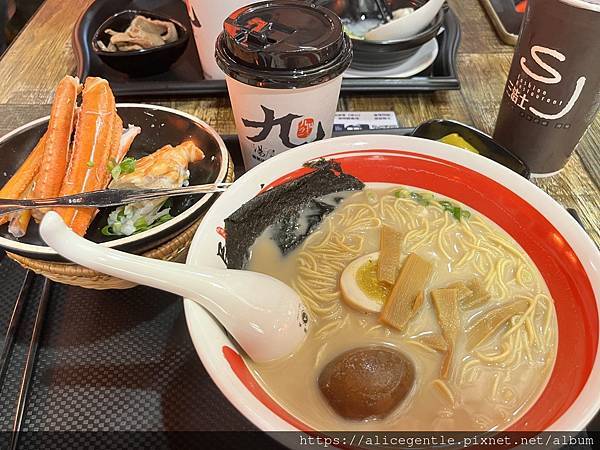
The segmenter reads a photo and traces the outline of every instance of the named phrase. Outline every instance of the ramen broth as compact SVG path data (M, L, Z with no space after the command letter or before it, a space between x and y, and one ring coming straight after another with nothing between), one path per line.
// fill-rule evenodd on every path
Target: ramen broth
M321 430L488 430L506 428L523 414L540 395L551 373L556 354L558 335L554 307L544 280L528 256L510 236L487 218L452 199L407 187L373 184L362 191L348 194L345 199L298 248L283 257L267 229L253 245L247 269L269 274L293 286L311 312L313 325L305 343L295 354L285 359L263 364L248 363L256 377L270 394L294 416L309 426ZM424 304L402 332L385 326L379 320L379 314L362 312L348 306L341 297L339 279L344 267L360 256L379 251L381 225L386 223L404 232L402 258L412 252L434 263L433 275L427 286ZM398 349L414 362L416 378L415 385L402 404L385 418L376 420L350 421L337 415L320 392L317 380L324 366L345 351L371 345L384 345ZM441 333L429 294L431 290L474 278L479 279L492 298L484 305L472 310L460 309L459 335L449 377L442 379L440 369L444 355L424 343L423 336ZM515 316L472 350L467 349L465 332L490 309L524 299L528 301L527 312Z

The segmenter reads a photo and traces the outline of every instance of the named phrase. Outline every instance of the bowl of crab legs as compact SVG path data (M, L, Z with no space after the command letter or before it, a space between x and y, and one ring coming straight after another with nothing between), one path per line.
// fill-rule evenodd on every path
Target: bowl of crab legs
M107 80L90 76L82 83L75 77L65 76L56 88L50 115L25 124L0 138L0 199L41 199L59 197L106 189L176 188L182 186L233 181L233 164L223 141L216 131L198 118L180 111L156 105L117 102ZM202 194L142 201L118 207L96 208L59 207L54 209L71 229L85 238L104 246L159 259L175 259L185 251L202 216L215 199L217 194ZM39 222L50 209L35 209L0 215L0 245L10 257L24 266L59 282L100 289L132 287L131 284L67 262L43 242L39 234Z

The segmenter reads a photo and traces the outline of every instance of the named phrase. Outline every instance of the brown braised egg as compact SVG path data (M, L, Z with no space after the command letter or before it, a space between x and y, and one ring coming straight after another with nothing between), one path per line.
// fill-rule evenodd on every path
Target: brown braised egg
M399 351L384 346L374 346L350 350L340 355L325 366L318 379L319 388L330 406L341 416L348 419L361 420L372 418L382 418L386 416L401 404L413 387L415 380L415 369L411 360Z

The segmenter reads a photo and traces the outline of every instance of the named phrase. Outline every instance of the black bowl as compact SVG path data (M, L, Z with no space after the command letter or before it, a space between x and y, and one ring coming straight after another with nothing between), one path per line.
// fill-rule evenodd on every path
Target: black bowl
M135 77L149 76L168 71L172 64L183 54L186 49L189 38L189 32L186 27L176 20L149 11L139 10L126 10L113 15L102 23L92 38L92 49L106 65ZM98 40L108 45L111 37L105 30L110 29L120 32L125 31L136 15L141 15L151 19L172 22L176 27L178 34L178 40L159 47L125 52L113 52L103 51L98 45Z
M192 140L205 154L204 159L190 165L190 184L194 185L225 181L229 160L226 147L219 135L205 123L187 114L160 106L137 104L117 104L118 112L124 123L141 127L142 132L134 141L128 155L139 158L155 151L167 144L176 145L185 140ZM85 237L92 241L116 249L139 254L155 248L177 236L201 217L216 198L215 194L172 197L171 214L174 218L156 227L128 237L109 237L102 234L101 230L107 223L107 218L114 207L101 209L89 228ZM6 182L23 162L45 132L48 124L48 116L29 123L0 138L0 186ZM7 225L0 226L0 246L8 251L36 259L65 261L44 243L39 234L38 225L31 221L27 234L22 238L17 239L8 233Z
M525 163L517 156L496 142L488 135L472 127L456 121L436 119L424 123L420 125L412 132L412 136L433 140L439 140L450 134L456 133L478 150L481 155L499 163L528 179L529 179L531 174L529 169Z
M358 70L367 71L378 71L388 69L398 65L415 54L423 45L436 37L444 21L446 7L444 7L426 29L414 36L400 40L386 41L368 41L352 38L353 50L353 59L351 67ZM380 13L374 1L356 0L323 0L320 4L333 10L341 18L344 23L362 21L368 19L377 19L383 21ZM416 9L425 4L428 0L385 0L390 11L402 8L411 7Z

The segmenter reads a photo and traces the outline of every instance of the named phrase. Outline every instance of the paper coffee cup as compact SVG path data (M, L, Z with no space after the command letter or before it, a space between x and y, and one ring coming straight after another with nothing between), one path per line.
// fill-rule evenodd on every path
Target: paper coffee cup
M225 77L223 73L216 63L214 54L215 42L223 27L223 21L228 17L230 13L251 2L247 0L185 0L187 5L188 14L191 22L196 45L205 78L210 79L224 79Z
M494 133L494 139L521 158L529 168L533 177L552 176L564 168L586 130L593 121L600 107L600 0L529 0L528 7L505 87Z
M330 10L305 1L272 1L253 4L233 12L224 23L224 30L216 41L216 62L227 75L226 79L244 161L247 170L276 155L313 141L331 137L333 123L342 81L342 74L351 63L352 51L350 39L345 35L339 18Z
M330 138L332 133L334 116L336 111L341 85L342 75L320 85L290 90L261 88L244 84L230 77L226 79L245 166L247 170L282 152L312 141Z

